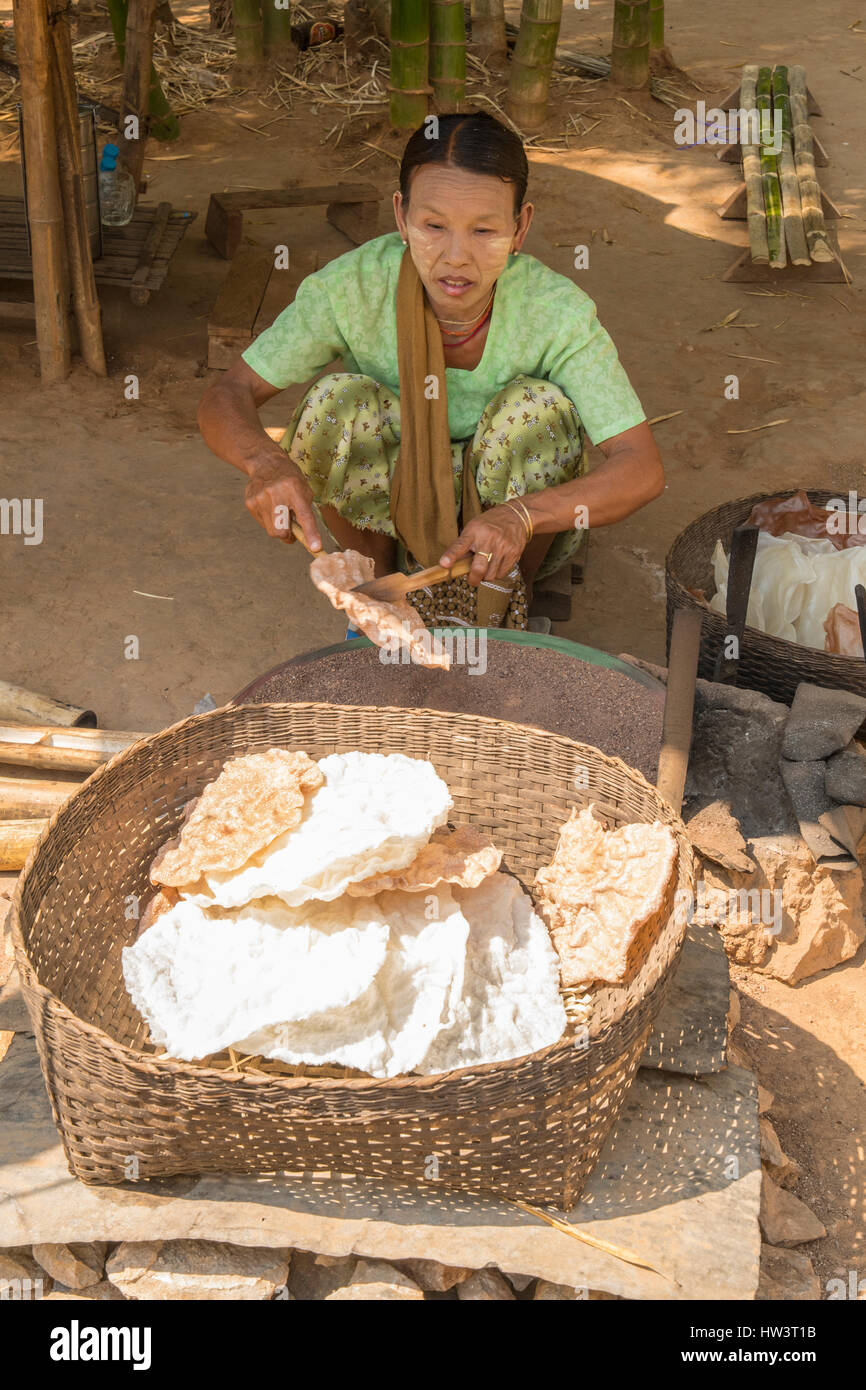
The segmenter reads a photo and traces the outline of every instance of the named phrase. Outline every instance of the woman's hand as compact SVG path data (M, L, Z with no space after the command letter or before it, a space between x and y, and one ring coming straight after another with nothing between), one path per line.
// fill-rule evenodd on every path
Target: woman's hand
M245 491L245 503L248 510L269 535L290 543L295 541L291 526L293 516L301 527L309 549L318 552L323 547L312 506L313 494L306 480L296 465L286 455L277 459L267 456L249 468L249 479Z
M526 529L518 511L510 505L503 504L491 508L465 526L455 543L444 553L439 562L442 567L449 568L462 556L474 552L474 557L467 579L474 588L484 580L491 581L504 579L519 561L526 544Z

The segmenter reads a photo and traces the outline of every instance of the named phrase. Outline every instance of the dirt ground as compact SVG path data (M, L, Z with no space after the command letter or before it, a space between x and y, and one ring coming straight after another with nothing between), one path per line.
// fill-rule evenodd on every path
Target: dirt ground
M294 114L248 93L184 116L177 144L148 146L149 196L198 213L162 288L145 308L135 308L121 289L101 289L110 375L99 381L79 364L61 386L41 387L32 328L0 328L0 495L44 498L44 541L39 547L0 537L1 677L95 709L103 727L152 730L185 716L207 691L219 705L276 662L342 638L339 616L308 593L303 553L268 539L243 510L241 477L210 455L195 431L195 408L206 382L206 322L227 267L204 239L202 222L212 190L358 177L375 182L383 194L379 231L388 231L399 144L380 122L357 121L337 149L327 138L333 113L295 101ZM749 0L729 0L723 10L667 0L667 41L674 60L702 90L683 85L685 105L726 95L745 61L802 62L825 113L813 121L831 157L821 183L844 212L838 229L852 284L773 286L724 284L720 277L746 241L744 224L717 218L738 176L709 149L677 146L671 109L642 95L623 100L604 83L583 84L557 99L551 137L579 110L599 123L563 152L530 151L530 194L538 210L526 250L578 281L594 299L650 418L678 412L655 429L669 477L664 497L628 521L592 536L585 584L559 634L604 649L664 662L664 556L684 524L722 500L764 490L821 484L844 492L861 484L865 265L866 21L852 0L768 0L758 11ZM794 989L737 970L743 1001L742 1043L777 1102L771 1114L784 1148L807 1169L799 1190L828 1227L828 1237L808 1250L823 1281L856 1268L863 1278L866 949L854 961ZM350 246L317 209L247 215L244 232L263 246L283 241L336 257ZM591 54L609 51L610 6L595 3L585 12L566 5L562 44ZM0 195L20 193L17 140L0 129ZM207 5L172 0L179 20L205 25ZM266 425L285 421L295 394L287 393L264 411ZM589 269L573 271L573 247L589 244ZM739 376L739 400L725 399L725 377ZM140 399L123 396L129 373L140 378ZM139 638L139 660L124 659L125 638ZM0 0L0 21L9 23L12 0Z

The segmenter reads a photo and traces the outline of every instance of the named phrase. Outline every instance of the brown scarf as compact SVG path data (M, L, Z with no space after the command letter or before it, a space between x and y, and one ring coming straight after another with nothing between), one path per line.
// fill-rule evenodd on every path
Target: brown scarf
M390 512L397 534L412 558L424 568L435 565L460 532L455 506L444 355L440 327L425 295L422 283L407 248L402 259L397 286L397 347L400 395L401 443L391 483ZM477 593L477 626L497 626L505 616L513 583L508 578L493 585L480 584ZM482 514L473 470L463 462L462 525Z

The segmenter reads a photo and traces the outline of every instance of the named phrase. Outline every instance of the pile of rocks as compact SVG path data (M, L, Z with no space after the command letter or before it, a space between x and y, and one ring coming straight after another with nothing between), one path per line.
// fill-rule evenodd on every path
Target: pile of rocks
M383 1300L536 1301L607 1300L617 1296L601 1291L574 1288L489 1267L477 1270L446 1266L431 1260L415 1259L395 1263L353 1256L337 1257L299 1250L241 1246L208 1241L178 1240L169 1241L43 1245L0 1250L0 1296L51 1300L236 1301L379 1301Z

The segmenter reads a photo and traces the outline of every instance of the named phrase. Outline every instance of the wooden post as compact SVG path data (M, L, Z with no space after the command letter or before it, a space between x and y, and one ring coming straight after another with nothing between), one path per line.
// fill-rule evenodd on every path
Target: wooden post
M94 373L105 376L107 372L102 334L101 315L94 275L84 193L77 94L74 73L68 10L64 0L49 0L53 56L52 71L58 144L59 166L69 271L80 346L85 363Z
M126 23L123 90L119 131L123 165L133 177L137 197L142 174L148 131L148 112L151 82L153 38L157 0L129 0ZM127 133L127 116L135 117L135 134L131 136Z
M56 135L55 113L51 72L46 0L13 0L13 17L20 76L23 131L27 181L27 207L31 241L36 327L42 382L49 383L65 379L70 369L68 278Z

